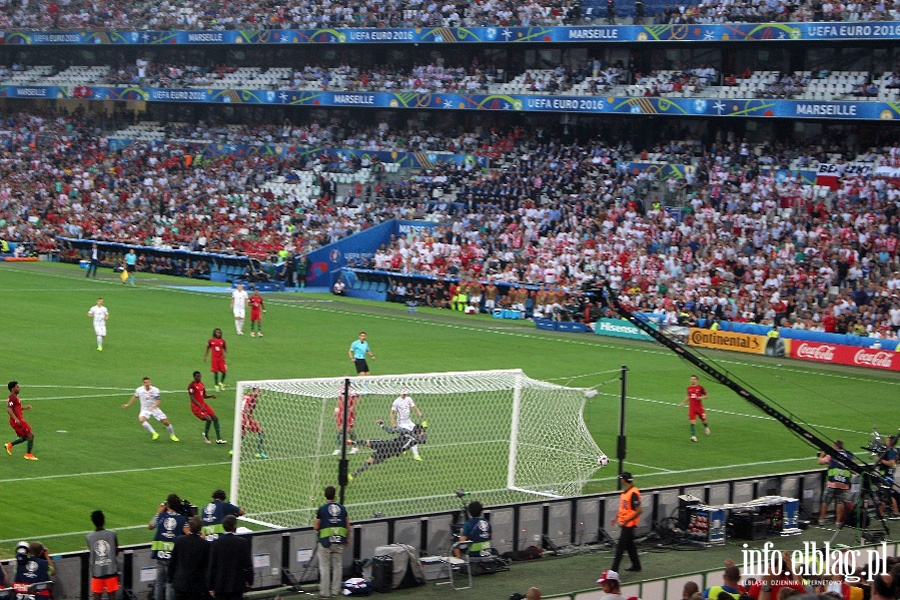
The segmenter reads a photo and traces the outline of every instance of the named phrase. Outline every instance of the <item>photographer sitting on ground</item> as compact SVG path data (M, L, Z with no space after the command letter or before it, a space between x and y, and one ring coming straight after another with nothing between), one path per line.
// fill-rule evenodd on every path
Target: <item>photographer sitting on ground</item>
M462 532L459 538L460 542L472 541L467 553L470 557L485 556L490 556L492 553L491 538L492 532L490 522L482 516L483 512L483 505L477 500L471 502L468 506L468 511L471 517L463 526Z

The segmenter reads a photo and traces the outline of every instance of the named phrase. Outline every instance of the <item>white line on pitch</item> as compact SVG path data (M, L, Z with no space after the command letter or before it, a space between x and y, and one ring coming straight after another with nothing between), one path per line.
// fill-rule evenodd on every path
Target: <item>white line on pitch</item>
M666 473L671 473L675 472L668 469L656 467L639 463L628 461L627 465L631 465L638 466L644 468L651 469L659 471Z
M759 466L797 462L809 462L815 459L814 455L809 457L783 459L726 465L690 469L666 471L661 473L650 473L640 474L641 477L647 477L689 474L707 471L713 471L725 469L732 469L744 467ZM615 480L615 477L607 478L591 479L590 482L598 482ZM648 468L656 468L645 465L638 465ZM691 484L685 482L684 486L691 485ZM626 464L639 464L627 462ZM759 477L767 477L764 475L759 475Z
M771 420L776 420L768 415L756 414L750 414L713 408L706 408L706 412L711 412L754 419ZM827 429L844 432L863 435L869 433L846 428L823 425L810 424L809 426L818 429ZM628 399L674 407L679 407L671 402L628 395ZM620 398L620 395L607 392L599 392L599 395Z
M212 463L156 467L115 470L94 472L71 473L52 475L48 475L37 477L24 477L18 478L0 479L0 484L7 483L15 483L68 478L102 476L141 472L162 471L187 468L208 467L231 463L230 459L229 461L221 461Z

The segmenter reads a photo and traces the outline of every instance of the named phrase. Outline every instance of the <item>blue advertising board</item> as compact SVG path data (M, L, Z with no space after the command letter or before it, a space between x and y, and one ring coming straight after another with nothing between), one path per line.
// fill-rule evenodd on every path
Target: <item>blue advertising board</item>
M642 97L594 97L503 94L415 93L247 90L243 89L179 89L130 87L124 88L79 86L79 97L97 100L176 102L374 108L505 111L686 116L776 118L837 118L851 120L887 120L900 119L900 104L874 101L832 101ZM67 88L54 86L0 86L0 98L59 98L74 97Z
M6 30L0 38L0 43L28 45L84 45L89 44L134 45L300 44L435 44L459 43L476 44L520 43L537 44L555 43L714 42L769 42L867 40L890 40L900 38L900 22L871 22L805 23L740 23L718 24L632 25L502 27L453 27L322 29L290 29L209 31L56 31Z

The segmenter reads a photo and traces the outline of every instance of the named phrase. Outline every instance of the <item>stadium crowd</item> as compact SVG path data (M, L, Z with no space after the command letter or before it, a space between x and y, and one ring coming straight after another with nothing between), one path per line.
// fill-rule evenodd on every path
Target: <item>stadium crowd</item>
M526 134L522 129L481 132L478 151L491 155L496 168L481 170L470 164L438 166L415 175L370 182L349 192L349 202L335 205L334 188L324 185L322 197L297 197L289 191L276 193L266 186L267 180L314 168L322 181L329 176L320 163L264 156L194 157L195 147L174 142L154 148L136 145L114 152L107 150L92 119L35 114L7 115L0 138L0 229L5 239L32 244L38 251L60 250L55 235L267 257L281 250L305 252L392 218L427 218L440 224L431 235L399 240L377 253L368 266L400 273L462 278L478 297L482 279L530 287L535 310L543 315L558 312L560 301L537 303L538 288L561 289L572 295L593 278L605 278L634 304L676 321L700 316L890 337L900 329L900 264L897 253L900 188L895 180L847 173L833 192L804 184L795 176L777 177L773 169L836 161L842 171L851 159L898 166L900 148L880 148L861 155L840 147L789 147L774 143L755 148L745 141L707 145L684 140L642 150L598 141L566 145L538 130ZM653 159L694 165L693 173L656 183L650 174L629 173L616 168L618 161ZM667 197L684 205L675 211L644 199L661 182Z
M319 3L303 2L290 5L252 0L192 5L166 0L136 3L116 1L94 3L83 0L57 0L47 3L30 0L0 3L0 27L5 29L60 30L243 30L410 27L468 27L547 26L584 23L597 24L607 20L606 12L583 9L580 0L530 0L526 2L513 2L509 0L475 0L471 2L444 0L411 0L365 1L329 0ZM746 22L863 21L898 20L898 5L892 0L855 0L845 3L826 0L785 0L743 1L702 0L695 4L683 3L668 7L655 16L655 22L675 24Z

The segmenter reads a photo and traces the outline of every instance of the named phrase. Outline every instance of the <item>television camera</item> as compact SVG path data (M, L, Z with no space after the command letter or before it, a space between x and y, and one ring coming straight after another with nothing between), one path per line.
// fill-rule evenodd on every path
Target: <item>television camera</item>
M182 499L180 504L172 508L178 513L188 518L198 515L198 507L190 503L190 501L186 499ZM159 506L167 506L167 501L162 501Z

